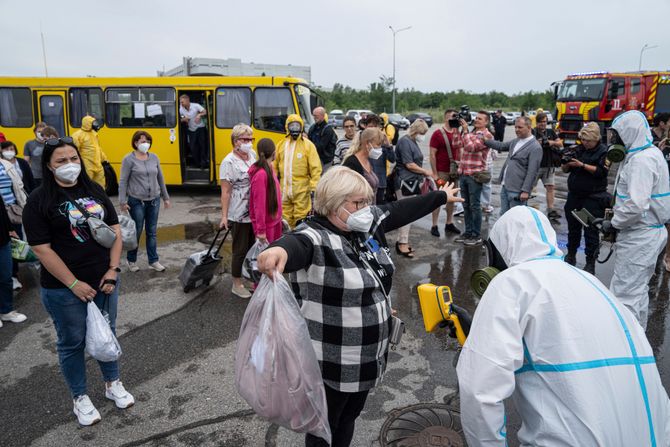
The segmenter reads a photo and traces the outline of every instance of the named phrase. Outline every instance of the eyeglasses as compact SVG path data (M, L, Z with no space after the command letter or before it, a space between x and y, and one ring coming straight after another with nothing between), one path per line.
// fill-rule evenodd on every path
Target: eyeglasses
M241 137L237 139L239 140L239 141L247 143L250 142L255 142L255 138L251 137L252 138Z
M68 136L64 136L66 137L56 138L51 138L46 140L45 143L46 146L55 147L65 144L72 145L74 142L72 138Z
M356 210L359 210L368 206L370 206L371 202L370 201L366 199L362 199L362 200L355 201L347 200L346 201L355 205Z

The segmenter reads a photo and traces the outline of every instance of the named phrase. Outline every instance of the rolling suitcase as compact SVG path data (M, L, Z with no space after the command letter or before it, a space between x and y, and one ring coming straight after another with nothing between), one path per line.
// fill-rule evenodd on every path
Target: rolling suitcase
M223 229L219 229L214 238L208 250L203 251L192 254L187 260L179 276L179 279L183 287L183 291L186 293L203 285L209 285L214 275L216 269L219 265L221 260L219 253L231 229L227 229L216 251L212 251Z

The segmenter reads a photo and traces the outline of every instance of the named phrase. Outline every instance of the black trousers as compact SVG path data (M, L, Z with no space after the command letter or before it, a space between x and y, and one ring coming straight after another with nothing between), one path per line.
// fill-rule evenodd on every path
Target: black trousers
M229 221L229 225L231 225L232 247L231 272L232 276L236 278L242 278L242 268L246 255L255 242L255 237L251 223L242 223Z
M572 216L571 211L586 208L595 218L603 218L607 200L606 194L601 194L590 196L577 195L569 192L564 209L568 225L568 252L576 252L581 243L582 231L584 232L585 246L585 252L587 259L597 257L599 253L599 233L597 229L591 228L584 228L578 220Z
M504 136L505 130L504 128L500 129L496 129L494 139L501 142L504 140Z
M207 136L207 131L206 127L201 127L193 131L189 131L189 144L191 156L195 167L205 168L209 167L208 141Z
M354 434L355 422L365 405L369 390L353 393L341 392L333 389L326 385L325 388L328 411L328 416L332 437L331 447L349 447ZM320 438L307 434L305 438L305 447L328 447L326 441Z
M386 189L388 188L378 188L376 194L376 205L380 205L386 203Z

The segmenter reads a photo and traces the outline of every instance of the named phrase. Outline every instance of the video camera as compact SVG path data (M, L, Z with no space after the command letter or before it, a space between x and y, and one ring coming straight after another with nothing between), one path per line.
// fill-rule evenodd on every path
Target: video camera
M566 164L570 162L574 159L576 158L577 147L578 146L574 145L568 147L561 150L560 151L561 158L560 160L561 164ZM544 142L543 145L544 147Z
M470 112L470 107L467 105L462 105L458 114L458 118L463 120L467 123L469 124L472 120L472 118Z

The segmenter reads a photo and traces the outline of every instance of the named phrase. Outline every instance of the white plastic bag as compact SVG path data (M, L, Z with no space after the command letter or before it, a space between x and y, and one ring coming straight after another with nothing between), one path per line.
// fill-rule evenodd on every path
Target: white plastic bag
M86 351L94 358L99 361L108 362L118 360L121 354L121 348L107 321L102 314L100 310L94 302L90 301L87 306L86 329Z
M137 234L135 221L129 216L124 214L119 214L118 218L120 227L123 245L123 250L134 250L138 248Z
M331 436L327 413L327 406L323 381L315 352L311 343L306 323L302 316L289 284L279 273L274 281L263 275L248 305L243 319L237 346L235 361L236 385L238 392L258 415L274 423L299 433L308 433L324 439L330 444Z
M250 248L245 257L242 268L242 273L243 277L249 279L255 283L259 282L261 278L261 274L257 267L257 258L260 253L268 247L268 243L257 240L251 248Z

